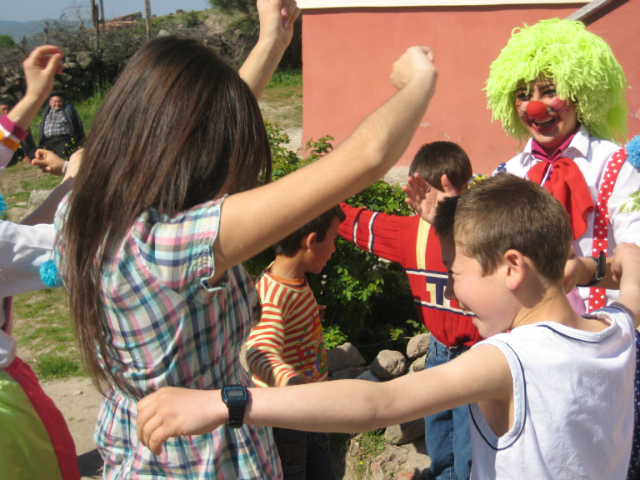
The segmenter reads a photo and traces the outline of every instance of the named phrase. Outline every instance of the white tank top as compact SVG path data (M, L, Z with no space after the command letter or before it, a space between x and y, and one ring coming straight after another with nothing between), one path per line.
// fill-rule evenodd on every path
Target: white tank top
M584 316L598 316L609 322L610 326L598 333L585 332L551 322L546 322L520 327L509 333L496 335L476 345L489 344L499 348L508 360L513 379L514 403L514 424L510 431L498 438L489 427L476 403L471 405L472 480L497 479L519 479L551 480L566 479L625 480L630 457L634 419L633 403L635 362L634 327L630 317L623 309L608 307Z

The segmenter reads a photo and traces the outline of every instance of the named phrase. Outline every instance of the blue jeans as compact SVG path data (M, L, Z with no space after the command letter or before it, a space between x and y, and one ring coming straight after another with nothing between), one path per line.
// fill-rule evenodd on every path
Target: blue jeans
M471 469L470 418L469 407L465 405L452 410L445 411L425 417L425 438L428 455L431 459L430 474L430 480L469 480ZM461 346L448 348L432 336L425 361L425 369L444 364L468 350L467 346Z
M278 450L284 475L283 480L335 480L331 460L328 435L324 433L307 432L280 428L273 428L274 439Z

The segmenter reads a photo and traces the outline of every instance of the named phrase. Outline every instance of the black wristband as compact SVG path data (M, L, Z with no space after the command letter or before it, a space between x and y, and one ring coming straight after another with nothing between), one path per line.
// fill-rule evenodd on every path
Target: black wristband
M229 414L229 420L227 424L228 428L238 428L242 426L247 401L249 397L249 392L244 386L238 385L230 385L224 387L221 391L222 400L227 406Z
M606 274L606 255L604 251L601 251L597 257L591 257L594 261L596 265L596 270L593 277L592 281L585 285L580 285L586 287L591 287L595 286L600 283Z

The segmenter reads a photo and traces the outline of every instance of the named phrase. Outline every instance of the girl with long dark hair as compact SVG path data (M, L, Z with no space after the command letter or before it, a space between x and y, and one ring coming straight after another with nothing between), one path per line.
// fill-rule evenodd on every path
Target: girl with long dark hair
M333 206L381 177L401 155L422 118L434 90L436 73L427 50L411 48L396 65L393 81L402 90L361 125L349 139L327 157L271 184L270 149L257 100L290 40L293 23L299 13L295 0L259 0L261 37L239 74L210 49L194 40L166 37L149 42L131 59L105 101L87 140L83 163L73 191L58 211L55 225L59 232L57 262L70 296L71 309L82 354L95 385L106 394L99 415L95 438L105 462L104 478L144 477L261 479L282 477L270 430L248 426L235 429L224 427L200 436L182 437L169 441L157 456L139 443L136 430L136 401L164 386L180 386L195 390L210 390L230 384L252 385L238 360L240 346L247 337L260 305L251 280L240 264Z

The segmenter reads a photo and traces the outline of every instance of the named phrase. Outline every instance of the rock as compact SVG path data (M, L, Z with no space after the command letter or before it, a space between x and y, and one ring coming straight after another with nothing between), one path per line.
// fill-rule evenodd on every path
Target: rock
M41 205L49 196L53 190L33 190L30 195L28 206L28 210L31 212Z
M370 465L371 479L372 480L384 480L384 474L382 470L380 462L372 461Z
M76 390L78 391L74 391L73 394L75 396L81 395L84 392L81 390Z
M76 54L76 61L79 66L82 70L86 70L92 67L94 63L95 57L93 52L85 51L84 52L80 52Z
M347 342L331 350L327 351L327 361L329 374L332 374L337 371L352 367L357 367L365 365L366 362L357 349L351 343Z
M219 18L215 16L209 16L204 22L205 27L209 32L209 34L216 34L223 33L226 28L221 22Z
M426 354L428 347L430 343L430 333L424 333L411 338L407 346L407 357L410 359L414 359L425 354Z
M407 373L413 373L418 372L424 370L424 367L426 359L426 354L425 354L412 362L409 368L409 372Z
M369 370L367 370L367 371L357 377L356 379L369 381L374 382L380 382L381 380L377 377Z
M385 431L385 440L394 445L403 445L414 441L424 436L425 434L425 423L423 418L405 423L388 427Z
M240 349L239 355L239 359L242 366L247 373L251 373L248 365L247 358L247 347L246 343L247 342L243 343Z
M396 184L401 186L407 184L407 182L409 167L404 167L400 166L391 168L388 172L384 177L384 181L389 184L392 185Z
M371 365L371 372L377 377L381 379L389 379L394 378L404 373L406 362L405 357L400 352L388 350L382 350Z
M369 367L351 367L345 369L336 371L330 376L330 380L353 379L357 378L360 375L369 370Z
M166 30L163 29L158 32L157 37L161 37L170 36L171 34Z

